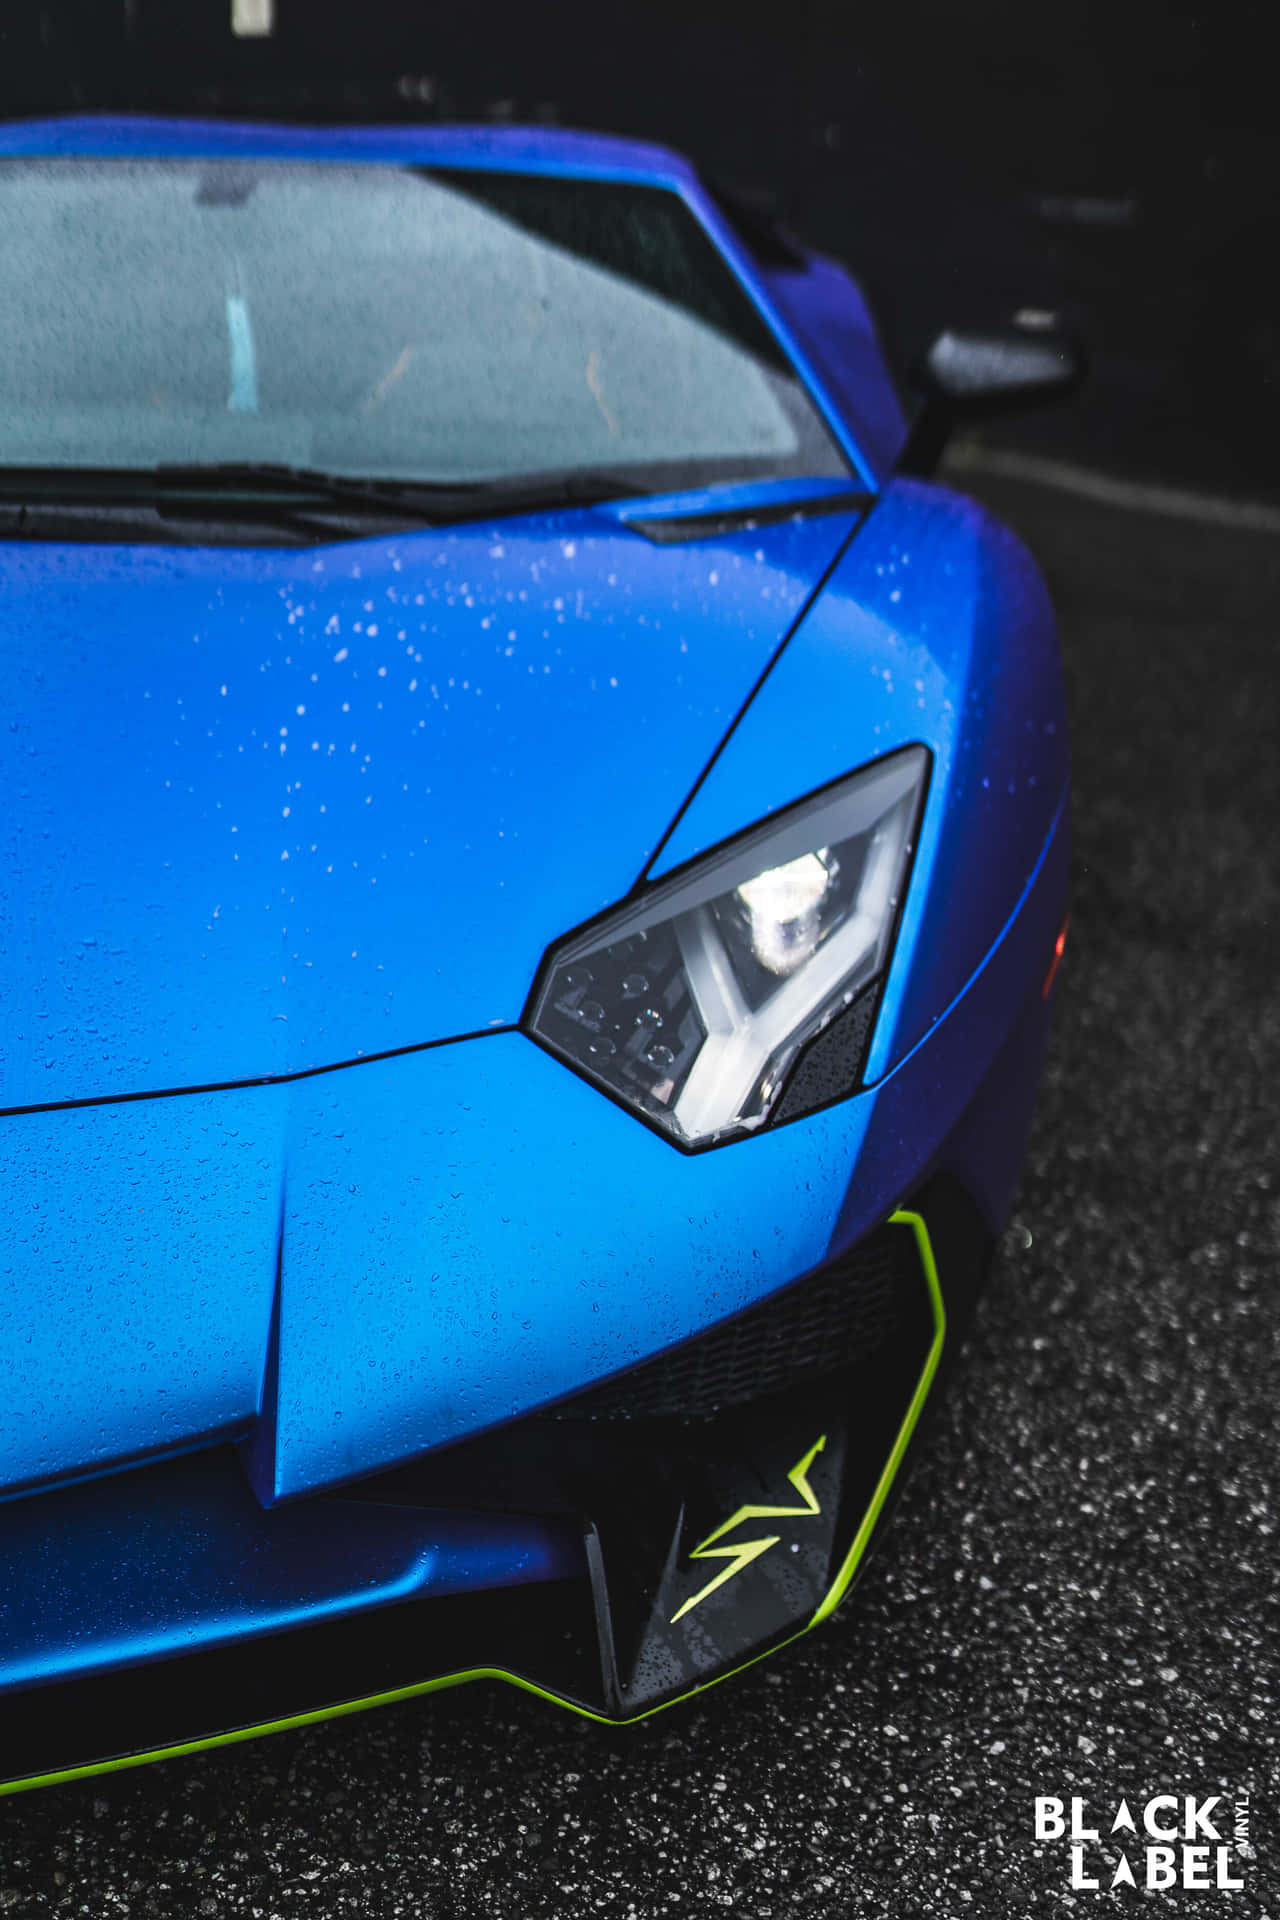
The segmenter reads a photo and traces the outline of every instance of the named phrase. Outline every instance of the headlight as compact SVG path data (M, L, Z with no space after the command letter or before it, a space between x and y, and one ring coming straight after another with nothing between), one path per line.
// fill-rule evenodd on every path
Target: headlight
M928 766L928 753L918 745L895 753L698 859L678 875L654 885L549 951L527 1026L551 1051L685 1148L709 1146L824 1105L852 1090L860 1070L878 983L886 965Z

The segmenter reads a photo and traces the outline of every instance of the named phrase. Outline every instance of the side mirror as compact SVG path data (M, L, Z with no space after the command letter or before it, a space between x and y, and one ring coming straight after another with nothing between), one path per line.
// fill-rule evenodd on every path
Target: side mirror
M923 396L899 464L904 471L927 475L935 470L949 436L960 421L1065 397L1074 391L1085 374L1085 359L1076 341L1051 323L980 330L947 329L934 340L919 365L913 383Z

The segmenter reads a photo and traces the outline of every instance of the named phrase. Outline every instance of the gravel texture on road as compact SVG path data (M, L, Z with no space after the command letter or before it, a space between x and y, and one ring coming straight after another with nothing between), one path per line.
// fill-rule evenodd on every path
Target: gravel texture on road
M1250 1800L1253 1854L1231 1856L1244 1891L1170 1894L1171 1912L1280 1917L1280 1645L1277 1475L1280 1001L1276 988L1280 727L1275 610L1280 601L1280 540L1108 509L1043 490L965 476L1040 555L1060 610L1072 708L1076 775L1074 903L1051 1053L1019 1199L961 1368L884 1544L854 1596L827 1627L700 1701L625 1731L601 1731L493 1684L215 1753L0 1803L0 1915L253 1916L253 1920L705 1915L863 1917L1047 1916L1164 1906L1130 1887L1071 1893L1067 1842L1034 1839L1035 1795L1084 1795L1107 1831L1115 1804L1169 1792Z

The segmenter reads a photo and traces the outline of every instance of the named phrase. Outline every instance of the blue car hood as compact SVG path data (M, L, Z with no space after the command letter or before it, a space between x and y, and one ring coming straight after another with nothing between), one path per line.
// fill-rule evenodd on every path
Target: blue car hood
M842 513L657 546L607 511L581 511L304 549L8 544L0 548L4 747L0 762L0 1106L11 1107L257 1078L515 1022L546 944L627 891L852 528Z

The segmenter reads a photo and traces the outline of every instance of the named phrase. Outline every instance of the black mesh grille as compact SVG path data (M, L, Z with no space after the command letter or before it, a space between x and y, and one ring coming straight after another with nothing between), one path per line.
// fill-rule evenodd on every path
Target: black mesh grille
M880 992L879 980L868 986L801 1050L768 1124L777 1126L822 1108L853 1093L860 1084Z
M902 1226L885 1226L847 1254L835 1258L791 1286L700 1335L552 1409L552 1419L624 1420L658 1418L707 1418L724 1409L775 1393L874 1355L900 1328L904 1316L918 1303L920 1268L913 1234Z

